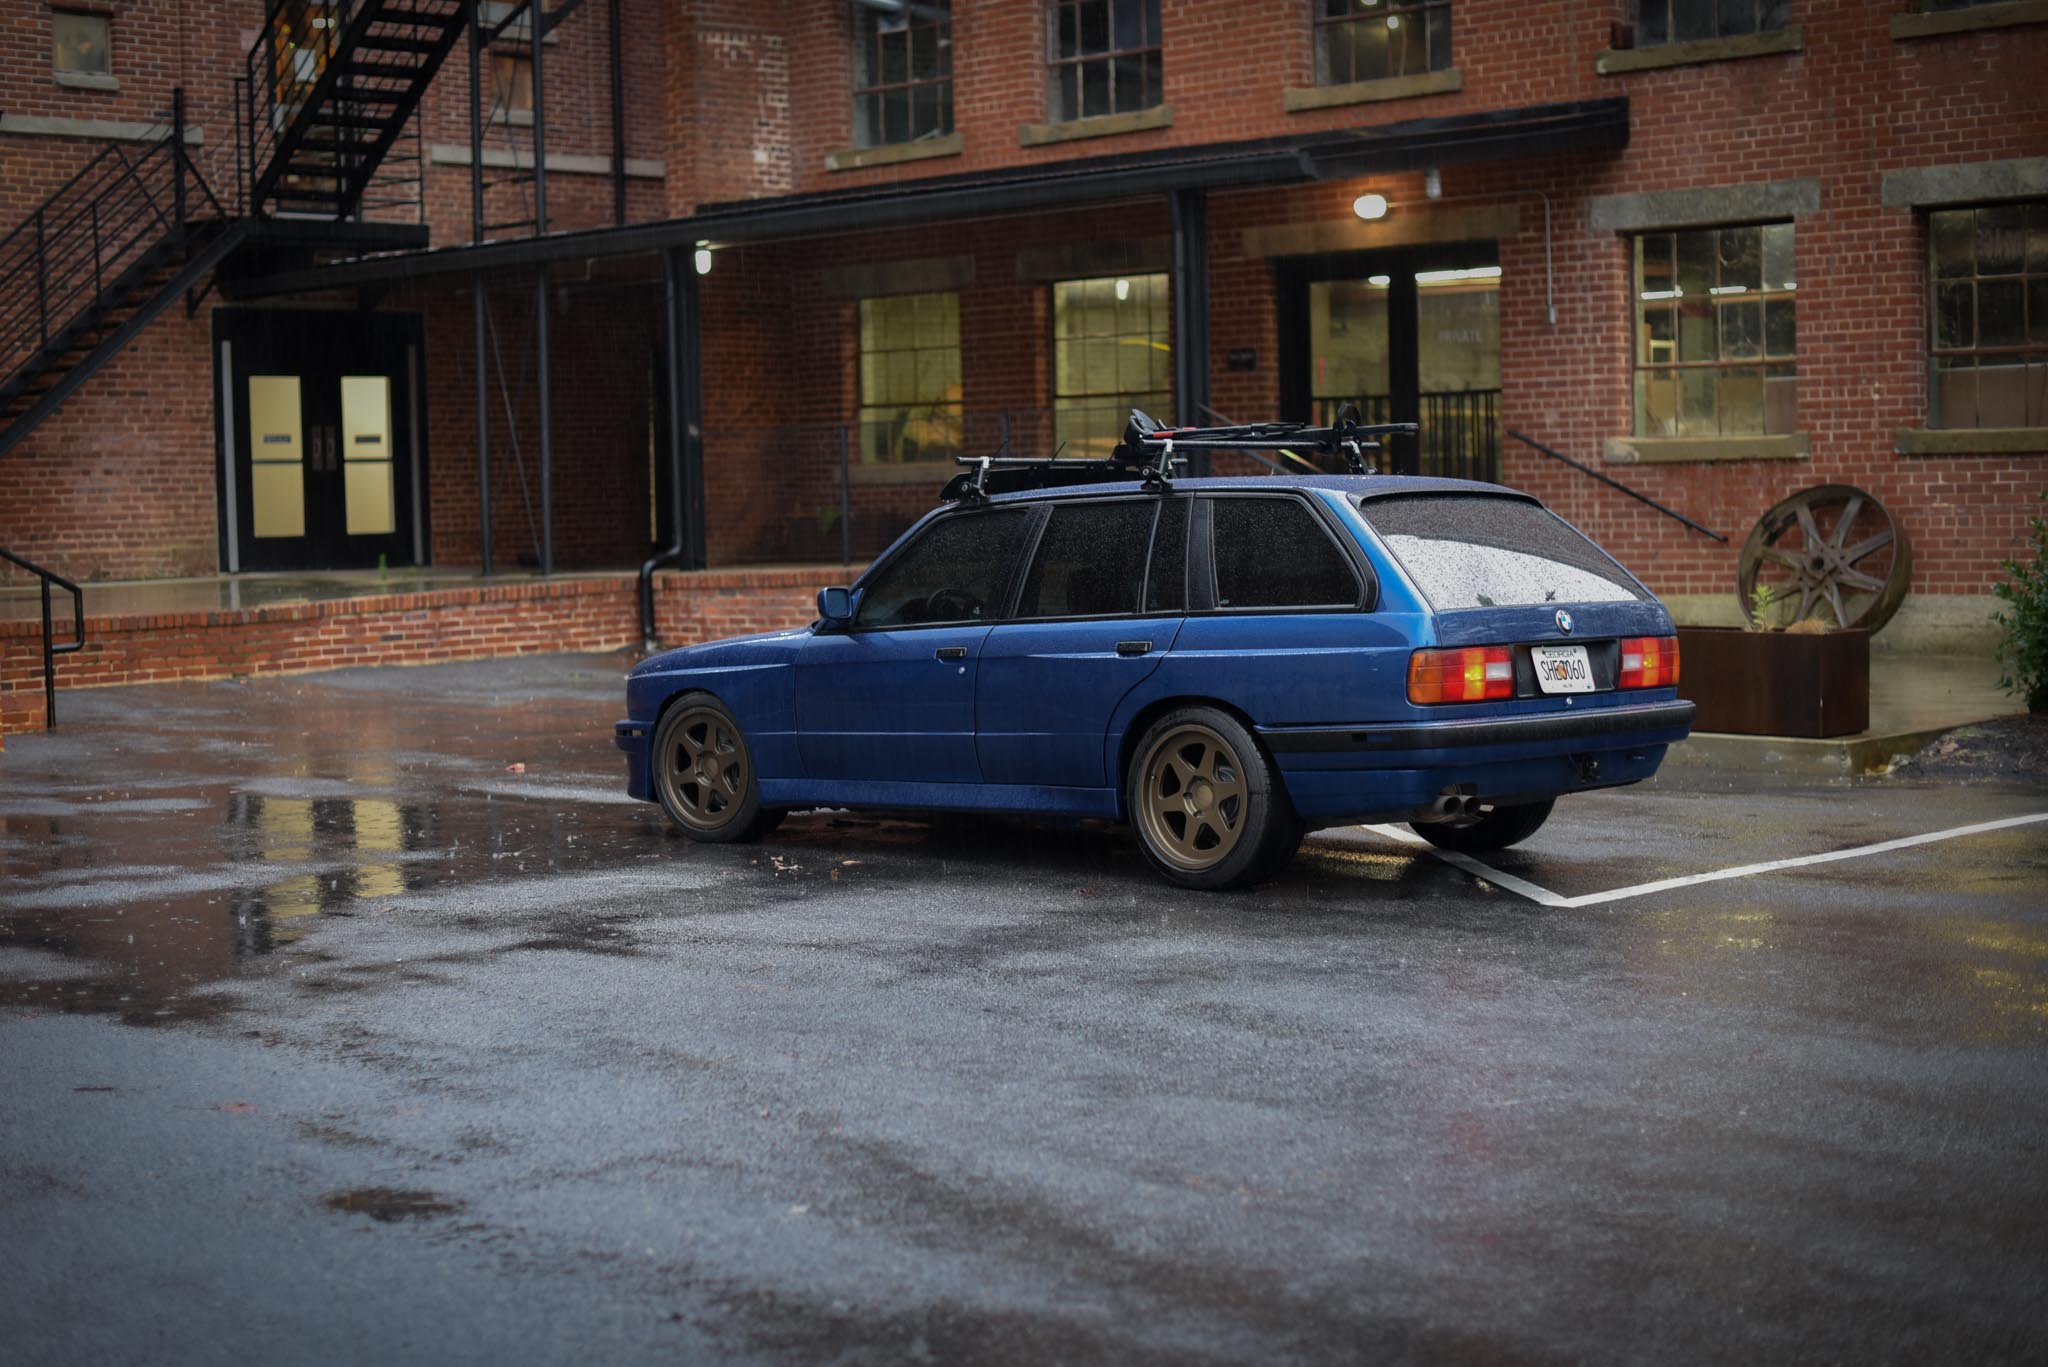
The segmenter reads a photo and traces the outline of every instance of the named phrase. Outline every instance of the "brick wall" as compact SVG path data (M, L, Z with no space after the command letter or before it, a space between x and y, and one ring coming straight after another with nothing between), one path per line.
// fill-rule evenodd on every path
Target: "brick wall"
M123 684L265 676L347 667L507 657L544 652L610 650L640 642L637 587L633 576L610 576L384 595L245 610L88 619L86 648L58 659L58 691ZM666 646L807 624L815 617L815 591L834 576L830 570L789 569L657 576L657 632ZM0 734L40 729L45 721L39 622L0 621Z
M1631 427L1627 242L1587 225L1595 195L1810 177L1821 181L1821 212L1799 219L1799 427L1813 438L1809 461L1628 467L1622 478L1738 540L1759 512L1791 489L1837 479L1861 484L1889 502L1915 537L1919 592L1983 593L2022 528L2027 495L2044 484L2041 455L1895 456L1891 432L1926 422L1924 218L1878 203L1883 171L1946 162L2040 155L2048 139L2048 24L1901 42L1887 28L1903 0L1794 0L1803 51L1602 78L1593 67L1626 0L1460 0L1454 48L1460 92L1289 115L1281 92L1310 82L1307 0L1246 7L1217 0L1162 0L1167 128L1050 147L1021 147L1018 126L1045 120L1042 8L1035 0L960 0L953 34L959 155L851 172L826 171L825 155L850 143L848 9L840 0L625 2L630 154L665 162L666 180L633 182L634 215L682 214L700 202L860 186L1167 147L1343 128L1554 101L1629 96L1632 139L1623 152L1444 169L1444 205L1514 204L1521 230L1500 241L1504 419L1584 460ZM1159 202L723 250L705 289L707 429L725 440L706 472L715 559L785 554L836 493L836 450L821 436L795 457L749 427L801 421L824 432L855 414L852 303L821 288L827 268L967 253L977 266L961 297L970 411L1049 403L1046 287L1015 279L1015 252L1047 242L1126 239L1165 231ZM20 451L0 460L0 539L79 577L211 569L215 537L205 314L167 317ZM564 564L630 556L644 518L645 355L657 325L644 305L584 327L572 302L557 330L557 430L564 452L557 483ZM260 5L116 4L118 94L58 90L49 80L43 5L0 0L0 110L148 118L182 79L202 111L235 70ZM1273 413L1279 396L1277 320L1269 264L1244 254L1246 228L1346 220L1353 196L1378 188L1404 213L1421 202L1416 176L1216 195L1211 206L1214 401L1235 417ZM1733 553L1534 455L1511 448L1506 478L1546 497L1670 593L1726 589ZM477 555L467 298L450 290L428 302L436 558L446 564ZM605 5L588 3L547 52L552 152L609 153ZM63 176L69 141L0 136L0 208L30 202ZM466 71L460 48L428 98L427 140L467 145ZM610 212L606 177L562 175L551 182L557 227L603 222ZM497 449L498 554L508 561L531 546L508 442ZM436 167L429 183L437 242L467 238L467 169ZM929 490L863 485L856 498L871 521L914 513ZM531 367L531 348L511 335L527 312L507 293L497 313L508 363ZM1557 324L1544 317L1544 196L1549 198ZM1256 370L1228 372L1225 353L1256 348ZM497 128L493 143L530 146L529 132Z

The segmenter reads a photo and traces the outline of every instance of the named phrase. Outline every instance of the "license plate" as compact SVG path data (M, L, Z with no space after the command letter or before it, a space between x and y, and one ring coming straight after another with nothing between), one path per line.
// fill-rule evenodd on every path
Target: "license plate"
M1587 648L1583 645L1531 646L1532 661L1540 691L1548 694L1589 692L1594 690Z

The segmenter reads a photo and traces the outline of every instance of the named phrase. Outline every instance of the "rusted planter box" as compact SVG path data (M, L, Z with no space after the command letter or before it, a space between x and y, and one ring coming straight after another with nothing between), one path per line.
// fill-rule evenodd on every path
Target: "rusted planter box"
M1695 731L1819 738L1853 734L1868 729L1869 669L1869 631L1837 631L1815 635L1792 635L1724 627L1680 627L1680 696L1696 703Z

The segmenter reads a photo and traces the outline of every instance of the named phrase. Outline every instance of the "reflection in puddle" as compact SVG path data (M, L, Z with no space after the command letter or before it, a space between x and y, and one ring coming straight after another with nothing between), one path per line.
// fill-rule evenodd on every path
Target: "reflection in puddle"
M440 818L432 807L385 798L291 797L236 791L220 802L193 799L194 816L99 831L75 821L67 831L48 820L9 820L9 835L33 824L49 837L39 867L11 860L6 872L41 875L34 883L10 879L0 903L0 950L20 946L22 954L0 961L0 1004L115 1014L139 1024L206 1012L203 1001L172 999L198 985L225 977L238 961L294 943L316 925L318 916L361 902L392 898L445 878L434 848ZM203 871L173 861L212 854L232 861ZM113 865L93 857L118 838L123 864ZM239 870L265 871L247 882Z

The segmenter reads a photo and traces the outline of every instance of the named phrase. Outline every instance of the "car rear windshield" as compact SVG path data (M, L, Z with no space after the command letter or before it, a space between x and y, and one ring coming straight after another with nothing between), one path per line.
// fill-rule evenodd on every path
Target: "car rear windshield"
M1361 511L1435 609L1445 611L1502 606L1633 601L1646 597L1630 576L1599 547L1542 506L1518 499L1484 495L1412 495L1360 500Z

